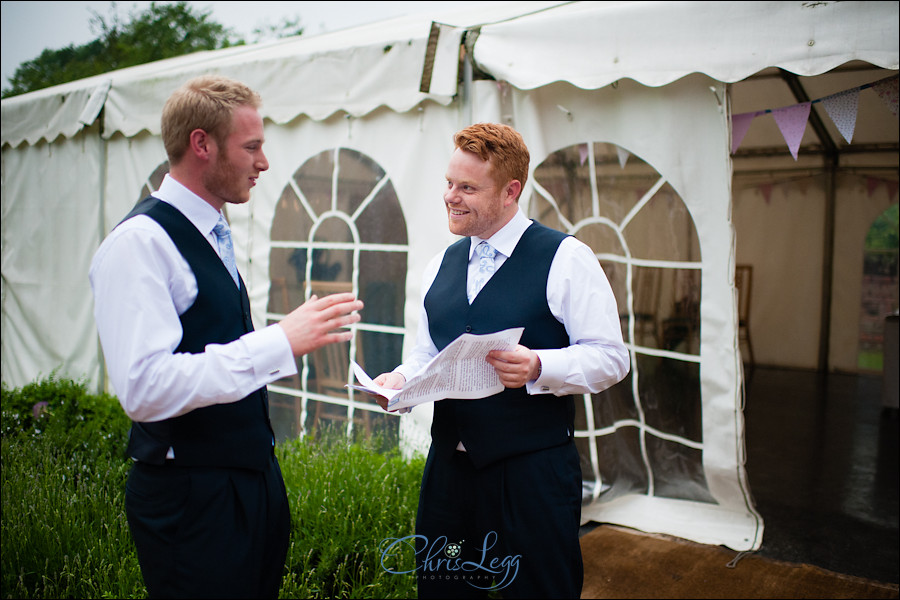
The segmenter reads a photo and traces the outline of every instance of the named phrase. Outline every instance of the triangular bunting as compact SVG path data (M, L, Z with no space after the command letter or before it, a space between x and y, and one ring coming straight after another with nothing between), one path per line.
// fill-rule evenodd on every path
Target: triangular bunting
M851 143L855 127L858 111L858 99L860 90L856 88L832 95L822 99L825 109L837 128L848 144Z
M580 144L578 149L579 151L580 165L583 166L585 162L588 157L589 151L587 144Z
M867 177L866 181L867 183L867 194L869 198L871 198L875 190L878 186L880 184L880 180L872 177Z
M755 117L765 111L757 111L732 115L732 142L731 153L734 154L740 145L752 122Z
M767 113L772 113L794 159L798 159L798 151L810 114L811 104L823 101L826 111L847 143L851 143L858 114L858 96L860 91L871 87L878 95L895 117L898 116L898 85L900 79L897 75L819 99L787 107L736 114L731 116L731 127L732 133L731 154L736 152L755 117Z
M872 84L872 88L887 106L894 116L898 117L898 82L900 82L900 78L895 76Z
M811 106L811 102L806 102L792 106L772 110L773 116L796 162L798 155L798 151L807 123Z
M771 196L773 188L773 185L770 183L760 184L759 189L762 194L767 205L770 203Z
M888 200L893 201L894 196L897 192L898 188L898 181L886 181L886 185L888 189Z

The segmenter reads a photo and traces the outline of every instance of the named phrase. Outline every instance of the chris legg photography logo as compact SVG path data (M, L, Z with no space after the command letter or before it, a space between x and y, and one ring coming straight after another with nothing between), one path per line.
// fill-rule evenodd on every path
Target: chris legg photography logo
M400 538L388 538L381 541L381 566L386 572L399 575L413 573L419 571L418 577L423 578L452 580L461 580L476 588L484 590L501 590L513 582L518 572L520 555L504 556L492 556L490 551L497 544L498 534L492 531L485 535L480 547L475 548L477 560L468 560L464 561L460 558L465 540L451 541L445 536L440 536L431 543L425 535L412 535ZM407 548L411 548L415 554L417 567L410 570L397 570L389 566Z

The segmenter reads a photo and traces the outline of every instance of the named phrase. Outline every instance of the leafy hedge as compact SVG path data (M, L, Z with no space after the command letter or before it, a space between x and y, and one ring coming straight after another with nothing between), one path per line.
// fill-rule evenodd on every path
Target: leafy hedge
M142 598L147 596L124 512L124 490L131 463L123 454L130 424L114 396L89 394L84 384L51 376L13 391L2 385L0 429L2 436L2 533L0 595L4 598ZM419 482L425 458L403 459L396 448L384 453L382 440L348 441L339 434L328 432L279 444L277 451L289 497L292 519L291 539L280 598L403 598L415 596L415 576L389 573L382 564L382 541L413 534ZM391 557L391 570L411 570L412 554Z

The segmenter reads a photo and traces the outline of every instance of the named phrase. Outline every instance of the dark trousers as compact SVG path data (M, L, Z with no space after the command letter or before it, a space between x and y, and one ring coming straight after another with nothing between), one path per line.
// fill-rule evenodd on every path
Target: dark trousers
M126 485L126 512L145 584L151 598L278 598L289 541L290 517L284 482L275 457L266 471L229 468L158 466L135 462Z
M583 581L583 566L579 538L581 507L581 476L579 456L573 440L564 445L509 458L480 469L475 468L466 453L458 451L444 458L431 447L424 471L417 518L417 581L419 598L482 598L493 592L505 598L580 598Z

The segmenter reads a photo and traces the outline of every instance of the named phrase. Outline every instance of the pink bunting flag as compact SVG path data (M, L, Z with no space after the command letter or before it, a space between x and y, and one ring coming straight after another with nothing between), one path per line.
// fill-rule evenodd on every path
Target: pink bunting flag
M894 181L887 181L886 183L888 191L888 200L893 201L894 196L897 192L898 188L898 182Z
M851 143L855 127L858 111L858 107L859 87L823 98L822 101L826 111L848 144Z
M874 192L879 185L881 181L873 177L867 177L866 181L867 185L867 194L870 199Z
M872 84L872 88L886 105L896 118L898 115L898 82L900 82L900 77L895 76Z
M796 105L772 110L773 116L788 146L793 157L796 162L798 155L798 151L806 126L808 120L811 107L811 102L806 102Z
M731 153L734 154L740 145L752 122L755 117L764 112L764 111L751 112L732 115L732 144Z
M579 153L580 165L583 166L589 154L589 149L587 144L580 144L578 148Z

